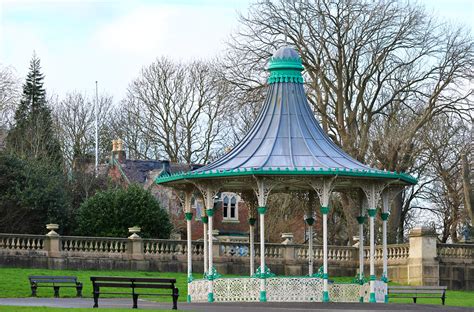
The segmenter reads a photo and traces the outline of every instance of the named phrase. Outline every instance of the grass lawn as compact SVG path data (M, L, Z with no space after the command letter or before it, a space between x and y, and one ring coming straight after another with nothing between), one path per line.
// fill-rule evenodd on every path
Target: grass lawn
M140 271L91 271L59 270L4 268L0 268L0 297L9 298L29 297L31 293L28 277L30 275L62 275L77 276L84 286L83 293L83 297L92 297L92 284L90 281L90 276L112 276L145 277L161 277L176 278L180 294L179 301L186 301L187 291L187 278L185 273L148 272ZM452 306L474 307L474 291L457 291L447 290L446 304ZM0 306L0 312L7 311L29 311L33 309L37 312L41 311L56 312L64 311L62 309L38 308L10 308L6 309ZM53 288L39 288L37 293L39 297L53 297ZM75 288L60 288L60 297L75 297ZM417 304L432 304L441 305L441 299L427 299L421 298L417 300ZM153 297L147 297L154 301L162 301L171 302L171 296L161 297ZM407 298L405 299L391 299L390 303L412 303L412 299ZM353 277L334 277L335 282L351 282ZM202 274L195 274L194 278L202 278ZM89 309L77 309L78 312L89 311Z
M187 293L187 277L185 273L170 273L156 272L134 271L93 271L59 270L37 269L0 268L0 297L5 298L29 297L31 294L31 290L28 278L29 275L48 275L71 276L77 276L79 281L83 283L83 297L88 297L92 298L92 283L89 276L117 276L134 277L175 278L177 282L176 286L179 290L179 301L186 301ZM37 297L53 297L53 289L50 287L43 288L39 287L37 293ZM60 297L75 297L76 293L75 288L60 288ZM171 296L160 297L153 296L148 297L153 300L171 302L172 300ZM196 274L194 278L202 278L202 274ZM101 295L101 297L113 297L113 295ZM147 296L139 296L141 298ZM168 292L171 293L170 289Z

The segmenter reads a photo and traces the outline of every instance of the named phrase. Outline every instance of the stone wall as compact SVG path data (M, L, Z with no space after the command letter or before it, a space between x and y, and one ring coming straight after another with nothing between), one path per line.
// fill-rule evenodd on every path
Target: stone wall
M137 270L171 272L186 272L186 240L164 240L144 239L133 235L128 238L105 238L61 236L51 232L45 235L0 234L0 267L26 267L31 268L107 270ZM436 244L436 237L425 229L416 229L411 232L409 244L388 245L388 271L389 279L403 284L420 285L445 285L452 289L474 290L474 245L466 244ZM277 275L303 276L308 274L307 258L308 254L307 245L286 243L284 244L266 244L265 252L267 265ZM247 275L249 271L248 243L214 242L214 263L219 273L226 274ZM355 276L358 270L358 247L328 246L329 276ZM193 272L203 272L203 241L193 241ZM322 246L314 246L314 260L315 272L322 264ZM382 250L379 245L376 250L376 273L379 278L382 272ZM255 263L258 267L260 250L257 242L255 248L256 256ZM365 272L368 272L368 249L365 249Z

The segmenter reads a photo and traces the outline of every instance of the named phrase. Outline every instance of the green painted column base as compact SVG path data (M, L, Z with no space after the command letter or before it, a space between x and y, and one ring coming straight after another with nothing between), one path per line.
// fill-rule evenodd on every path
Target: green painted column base
M260 302L267 302L266 293L266 291L260 291Z
M187 302L190 303L191 301L191 295L188 294L187 297Z
M328 291L323 291L323 295L322 302L329 302L329 295Z
M371 303L375 303L376 301L375 297L375 293L371 292L370 294L369 301Z
M362 295L359 299L359 302L362 303L364 302L364 298Z
M214 302L214 297L213 293L208 293L208 302Z
M387 303L389 302L389 298L387 293L385 296L384 302Z

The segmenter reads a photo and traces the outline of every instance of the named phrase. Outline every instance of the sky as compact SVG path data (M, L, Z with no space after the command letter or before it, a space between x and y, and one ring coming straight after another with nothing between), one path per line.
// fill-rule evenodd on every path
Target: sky
M118 101L125 96L128 84L139 74L141 68L149 64L158 57L166 56L176 60L206 59L216 57L225 47L225 43L230 33L238 27L238 12L245 12L251 0L70 0L0 0L0 64L14 68L18 77L23 80L28 70L29 62L34 52L40 57L48 94L54 94L61 97L68 92L75 91L84 92L90 95L95 93L95 81L98 81L99 92L113 96L114 101ZM474 32L474 0L420 0L434 15L453 23L464 23Z

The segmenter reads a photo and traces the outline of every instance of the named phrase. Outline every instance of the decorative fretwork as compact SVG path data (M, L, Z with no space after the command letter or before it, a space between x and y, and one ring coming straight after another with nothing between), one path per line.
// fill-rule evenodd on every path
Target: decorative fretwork
M385 295L387 292L387 285L386 283L382 281L376 280L375 282L374 280L375 298L376 302L382 303L385 302ZM370 296L370 285L371 284L367 283L365 284L360 286L361 288L361 293L364 298L364 302L369 302Z
M260 282L258 279L250 278L222 278L224 279L219 279L214 282L214 298L216 302L254 302L259 301L260 292L259 289Z
M254 187L254 191L257 198L258 204L258 206L262 207L266 206L267 201L269 195L271 191L278 183L278 181L266 178L256 177L256 187Z
M315 277L270 277L265 280L266 288L266 297L268 302L321 302L322 299L323 279ZM214 281L213 288L214 300L217 302L255 302L259 301L260 295L260 284L261 280L254 278L243 277L239 278L220 278ZM369 283L361 285L353 283L348 283L340 284L334 283L329 285L329 297L331 301L338 302L359 302L360 297L364 297L364 302L369 302ZM205 279L195 279L188 283L188 293L191 297L191 302L208 302L209 282ZM380 281L375 281L376 302L384 302L386 292L387 288L386 284Z
M329 291L329 297L332 302L359 302L361 295L361 286L358 284L330 284Z
M318 278L304 277L284 277L280 278L270 278L266 280L267 301L272 302L320 302L322 297L322 279Z
M196 279L189 283L188 284L188 294L191 298L191 302L207 302L208 300L208 293L209 283L207 280L203 279Z
M335 177L331 178L319 178L309 179L308 183L314 190L317 194L319 198L321 206L324 207L328 207L331 193L334 188L335 184L334 185Z
M210 281L212 281L222 277L223 276L219 274L214 266L213 266L208 270L209 271L204 273L204 279L206 279Z
M383 191L381 197L382 195L382 212L385 213L389 213L390 211L390 203L403 189L404 188L396 187L386 187Z
M219 191L220 187L220 184L216 182L206 182L200 181L195 183L195 185L200 191L203 197L206 209L213 209L214 204L214 200Z
M266 279L271 277L275 277L275 274L271 272L269 268L266 265L262 271L262 268L260 267L258 267L254 275L251 276L255 278Z
M257 216L257 212L258 202L257 197L255 192L251 191L243 191L242 193L241 191L241 196L242 200L246 203L249 210L249 218L251 218L255 219Z
M312 275L312 277L323 278L324 276L324 270L323 266L320 266L317 272Z
M369 182L371 183L365 182L367 183L361 183L360 186L365 194L368 202L369 208L369 210L375 209L377 206L378 201L380 200L381 194L383 190L386 186L386 184L382 182Z
M364 276L361 277L360 274L357 273L352 281L352 283L358 284L361 285L365 284L368 281L366 277Z

